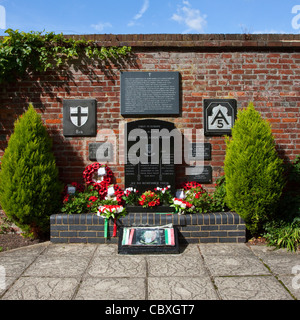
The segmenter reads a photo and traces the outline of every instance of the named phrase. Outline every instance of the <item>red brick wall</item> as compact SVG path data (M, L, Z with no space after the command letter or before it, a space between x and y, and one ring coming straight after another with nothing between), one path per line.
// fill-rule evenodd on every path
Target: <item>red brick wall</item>
M132 45L133 54L130 60L124 61L118 65L97 64L93 66L76 63L63 75L53 71L38 75L29 75L27 79L10 85L1 85L0 90L0 157L4 152L16 118L27 108L30 101L40 113L53 139L53 146L63 182L82 181L82 171L90 162L88 158L88 144L96 141L96 138L65 138L62 133L62 99L71 99L95 98L97 102L97 129L112 129L117 135L120 120L124 120L120 113L120 70L133 71L179 71L181 75L181 87L182 115L174 118L158 117L162 120L173 121L178 129L191 128L200 129L203 125L203 115L202 104L204 98L233 98L237 100L238 108L246 107L249 101L253 101L257 109L271 123L279 154L288 161L294 159L300 152L300 35L127 35L91 35L87 38L99 41L99 45ZM212 160L205 163L213 167L214 180L221 175L225 152L224 137L210 137L205 140L212 144ZM115 175L115 182L124 187L123 166L118 164L111 167ZM183 166L178 166L178 182L183 179ZM127 122L137 118L126 118ZM214 185L207 185L208 190Z

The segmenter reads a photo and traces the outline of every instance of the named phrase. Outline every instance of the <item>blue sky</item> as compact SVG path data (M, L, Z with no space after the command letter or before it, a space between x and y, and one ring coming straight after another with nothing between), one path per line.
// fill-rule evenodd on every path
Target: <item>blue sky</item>
M83 34L106 33L120 34L129 33L300 33L300 0L110 0L49 0L45 1L37 0L0 0L0 35L4 35L3 20L5 20L5 28L19 29L21 31L53 31L57 33L72 34ZM293 17L296 23L292 26ZM2 14L5 10L5 18ZM294 13L291 12L294 6Z

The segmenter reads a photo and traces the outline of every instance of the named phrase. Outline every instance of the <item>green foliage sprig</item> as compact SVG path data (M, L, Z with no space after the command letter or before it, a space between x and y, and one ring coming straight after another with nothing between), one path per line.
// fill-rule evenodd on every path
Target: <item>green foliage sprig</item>
M43 72L49 69L57 68L65 65L70 59L77 58L81 56L102 60L117 60L127 55L131 52L131 48L126 46L120 47L99 47L97 43L90 40L76 40L71 38L67 38L62 34L57 34L50 32L45 33L32 31L27 33L16 30L9 29L5 31L8 35L4 37L0 42L0 83L15 81L17 77L22 77L29 71L36 71Z

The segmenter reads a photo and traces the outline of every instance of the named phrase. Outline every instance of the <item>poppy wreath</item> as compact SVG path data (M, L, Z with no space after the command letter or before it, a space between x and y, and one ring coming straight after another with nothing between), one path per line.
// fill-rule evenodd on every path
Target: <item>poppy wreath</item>
M84 171L83 173L83 177L85 182L88 186L91 185L97 190L99 191L105 188L106 189L109 184L111 184L112 177L113 175L112 171L107 165L103 165L99 163L94 163L92 164L87 166ZM95 173L97 173L100 167L105 167L106 171L106 175L104 176L102 181L98 182L94 180Z

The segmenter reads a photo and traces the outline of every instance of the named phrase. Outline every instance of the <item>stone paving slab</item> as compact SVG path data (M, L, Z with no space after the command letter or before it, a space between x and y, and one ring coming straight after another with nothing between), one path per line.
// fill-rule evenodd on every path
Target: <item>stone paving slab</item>
M13 255L8 255L0 256L0 264L5 270L6 276L9 276L17 278L18 277L23 273L26 268L30 266L35 259L36 258L35 256L19 255L11 254Z
M219 298L210 279L208 275L203 274L201 277L197 276L191 277L149 277L148 282L148 299L151 300L215 300Z
M209 244L199 244L200 250L205 259L211 256L244 256L254 256L252 252L249 247L242 243L240 244L235 243L233 244L230 243L226 244L217 243L213 243Z
M210 256L209 258L205 258L205 262L213 276L236 276L257 275L270 275L269 270L265 267L261 261L254 257L232 256Z
M94 258L86 272L86 276L99 277L111 278L116 277L132 277L136 278L141 277L146 277L146 262L144 257L140 256L100 256Z
M56 277L60 278L67 277L79 277L84 271L87 268L89 260L84 257L76 256L55 256L51 255L47 256L40 255L30 266L25 272L24 275L28 277Z
M271 269L274 274L279 275L289 275L293 274L293 268L298 265L300 271L300 254L287 251L282 249L276 250L272 248L264 246L251 246L251 248L256 255Z
M3 300L70 300L72 297L79 282L76 278L64 278L36 277L22 277L16 281L16 282L8 291L4 296Z
M251 249L244 244L207 244L205 245L200 245L200 250L203 255L205 262L213 276L230 276L237 275L235 276L250 275L270 275L269 271L264 265L255 255L251 250Z
M149 276L163 277L162 276L168 277L172 276L177 277L187 277L198 276L205 273L205 269L203 263L199 254L196 256L188 255L168 256L151 256L147 257L148 264L148 268Z
M121 278L117 276L113 278L86 278L82 283L76 295L75 299L78 300L145 300L146 298L145 282L145 278Z
M218 289L219 294L223 300L294 300L291 296L274 277L270 276L245 276L241 277L215 277L215 283Z
M55 257L62 256L66 256L87 257L91 257L97 248L97 245L87 244L55 244L48 246L46 250L43 252L43 256L57 256Z

